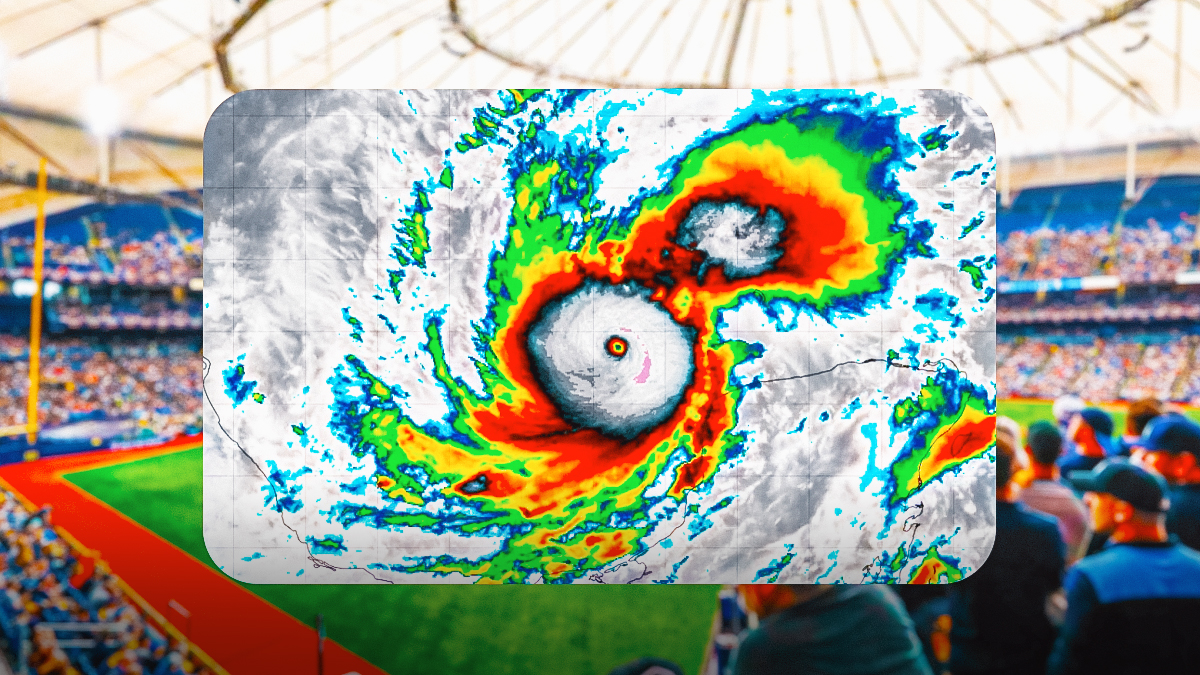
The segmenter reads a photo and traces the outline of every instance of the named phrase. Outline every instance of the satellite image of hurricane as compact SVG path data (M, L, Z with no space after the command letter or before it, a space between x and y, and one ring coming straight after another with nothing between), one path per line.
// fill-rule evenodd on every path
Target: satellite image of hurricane
M995 148L991 123L974 101L952 91L756 90L577 90L301 91L263 90L236 94L214 113L205 134L205 540L215 563L238 580L268 583L949 583L970 574L988 557L995 524Z

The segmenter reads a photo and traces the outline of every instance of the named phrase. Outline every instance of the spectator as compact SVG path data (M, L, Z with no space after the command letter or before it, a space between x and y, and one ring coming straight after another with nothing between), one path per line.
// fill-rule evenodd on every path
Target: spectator
M1150 421L1164 412L1162 401L1154 398L1144 398L1131 403L1127 412L1125 433L1117 442L1117 454L1124 456L1130 456L1134 447L1138 442L1145 428Z
M184 655L177 651L173 651L168 654L167 658L163 659L152 675L185 675L186 671L184 667ZM623 674L621 670L617 668L608 675L655 675L644 670L642 671L627 671ZM668 670L660 675L681 675L682 671L677 671L673 672Z
M736 653L734 673L738 675L794 675L821 673L830 675L847 674L932 675L911 621L902 604L893 592L884 586L812 585L744 585L740 587L749 610L762 617L762 623L743 640Z
M186 284L190 278L201 276L201 237L194 232L179 233L179 237L159 231L146 240L137 235L118 236L119 242L107 237L101 237L92 251L81 241L70 243L47 240L45 244L45 272L48 279L80 283L94 276L93 282L105 277L108 281L153 285ZM33 237L4 236L0 240L4 254L0 264L0 273L11 278L28 277L33 263Z
M1127 374L1138 366L1138 359L1143 350L1143 345L1137 342L1115 339L1103 339L1097 338L1092 349L1081 359L1084 363L1080 377L1072 383L1072 388L1085 398L1091 400L1112 400L1117 398L1123 381L1127 379Z
M1092 400L1135 400L1149 398L1200 404L1200 370L1193 356L1200 347L1200 335L1190 335L1175 331L1157 336L1117 334L1107 338L1096 337L1093 331L1079 330L1042 336L1017 337L1011 341L1000 335L996 378L999 397L1054 398L1070 391ZM1178 306L1160 300L1122 304L1120 310L1095 319L1106 321L1200 320L1200 292L1194 292ZM1063 300L1062 305L1029 305L1029 323L1058 323L1072 321L1071 314L1080 307ZM1057 401L1056 419L1065 414L1064 429L1072 414L1086 406L1072 395L1077 411L1064 406L1065 401ZM1068 439L1067 455L1073 453Z
M987 560L970 576L950 587L951 645L949 670L956 675L995 674L1029 675L1043 672L1055 637L1055 630L1046 613L1047 600L1060 584L1064 568L1065 548L1056 523L1049 517L1034 512L1015 502L1013 478L1015 448L999 438L996 445L997 496L995 541Z
M1121 388L1121 398L1130 399L1163 399L1170 398L1175 390L1175 385L1191 362L1189 341L1181 336L1170 336L1168 342L1148 344L1145 348L1139 360L1124 369L1127 376L1126 384ZM1184 318L1180 316L1170 317L1163 315L1166 302L1154 305L1153 314L1155 319ZM1192 306L1199 312L1196 318L1200 318L1200 304Z
M1028 380L1039 371L1049 356L1051 345L1043 340L1024 339L1014 344L1012 348L998 364L996 380L1000 396L1005 397L1017 395L1025 395L1028 390Z
M1012 231L999 242L998 273L1001 279L1050 279L1080 277L1101 274L1117 274L1127 281L1156 282L1173 281L1177 273L1187 269L1193 257L1193 230L1181 217L1178 221L1173 218L1162 224L1152 216L1138 222L1126 222L1115 239L1111 219L1074 224L1070 226L1025 228ZM1102 209L1106 207L1087 203L1089 198L1082 194L1079 204Z
M1057 424L1064 430L1069 424L1073 416L1083 411L1087 406L1085 401L1076 395L1064 395L1056 399L1052 405L1052 413Z
M1022 448L1022 431L1019 423L1006 416L997 416L996 431L997 437L1005 437L1011 446L1015 448ZM1024 450L1017 452L1015 456L1016 465L1014 480L1022 487L1027 486L1032 478L1031 468L1029 458Z
M1049 397L1060 391L1065 383L1073 383L1091 362L1095 349L1093 344L1077 344L1050 345L1050 356L1026 382L1026 390L1031 395L1042 397ZM1070 397L1072 402L1075 397Z
M1154 419L1146 428L1134 457L1134 462L1163 476L1172 487L1170 498L1171 506L1166 518L1167 531L1192 549L1200 550L1200 460L1200 426L1178 414L1169 414Z
M918 637L922 645L927 661L935 673L941 673L949 657L949 631L950 619L948 611L949 603L948 593L950 586L946 584L928 583L896 584L893 589L903 602L913 623Z
M1071 455L1075 453L1075 444L1067 432L1068 427L1075 416L1087 407L1086 402L1078 396L1073 394L1068 394L1056 398L1052 405L1052 415L1065 436L1064 449L1065 455Z
M1116 295L1097 295L1093 292L1060 292L1039 303L1035 296L1026 294L1000 296L997 300L997 322L1002 325L1009 324L1022 325L1052 323L1063 324L1109 323L1123 321L1151 322L1156 320L1175 321L1200 318L1200 293L1191 292L1159 293L1149 297L1123 297ZM1180 356L1186 362L1186 348L1175 351L1176 346L1185 346L1180 342L1172 342L1166 345L1151 344L1147 352L1150 363L1140 364L1136 371L1168 373L1179 366ZM1163 381L1129 382L1128 391L1154 391L1163 385ZM1154 354L1155 348L1162 349L1162 353ZM1139 396L1158 396L1155 394L1139 394Z
M1063 452L1063 438L1055 424L1045 421L1030 424L1026 449L1031 459L1032 482L1020 494L1020 502L1032 509L1055 517L1067 551L1066 561L1069 566L1085 554L1091 535L1087 511L1082 502L1071 490L1059 482L1060 472L1056 462Z
M1075 472L1068 477L1086 495L1095 531L1109 534L1110 543L1102 552L1081 561L1069 572L1065 585L1068 599L1067 613L1049 665L1051 675L1106 673L1193 673L1200 660L1200 642L1195 641L1194 630L1200 623L1200 554L1169 539L1165 528L1166 485L1162 478L1120 458L1108 460L1089 471Z
M1112 442L1113 423L1110 415L1102 410L1094 408L1086 408L1073 416L1067 429L1066 437L1074 443L1075 452L1060 459L1058 465L1063 474L1068 475L1070 471L1091 469L1109 455Z
M996 424L997 431L997 435L1006 436L1013 447L1019 447L1021 442L1021 429L1019 424L1011 418L1004 416L998 416Z

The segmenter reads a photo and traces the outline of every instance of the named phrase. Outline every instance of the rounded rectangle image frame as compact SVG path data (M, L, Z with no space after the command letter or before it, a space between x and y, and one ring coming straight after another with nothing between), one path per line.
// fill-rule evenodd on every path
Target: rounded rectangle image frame
M964 95L946 90L320 90L257 90L235 94L215 111L205 132L204 535L211 556L233 579L262 583L953 583L979 569L993 545L996 518L995 137L985 111Z

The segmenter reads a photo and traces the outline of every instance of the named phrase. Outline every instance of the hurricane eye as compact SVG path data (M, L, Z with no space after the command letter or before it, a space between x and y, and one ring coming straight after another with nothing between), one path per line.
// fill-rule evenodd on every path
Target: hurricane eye
M577 428L594 429L611 436L629 440L667 421L676 409L692 376L693 335L675 320L646 290L632 285L616 285L587 281L575 290L546 303L538 320L530 327L526 343L533 370L543 391L567 421Z
M605 350L609 355L619 359L624 357L628 351L629 346L628 341L621 337L617 336L610 336L605 343Z

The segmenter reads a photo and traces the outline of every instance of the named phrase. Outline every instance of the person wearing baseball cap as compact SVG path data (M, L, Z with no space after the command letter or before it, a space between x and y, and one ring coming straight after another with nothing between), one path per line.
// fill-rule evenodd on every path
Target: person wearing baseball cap
M1072 420L1079 412L1088 407L1086 402L1077 395L1071 394L1058 397L1052 404L1052 415L1060 430L1064 435L1064 449L1067 456L1075 453L1075 445L1067 431Z
M1078 396L1073 394L1061 396L1054 401L1052 405L1052 414L1059 426L1064 430L1074 416L1087 407L1086 402Z
M1088 551L1088 545L1092 538L1089 518L1087 510L1078 496L1060 481L1061 474L1056 462L1063 453L1063 437L1056 424L1042 420L1033 423L1028 427L1026 451L1031 461L1032 480L1019 494L1019 501L1032 509L1052 516L1056 519L1060 533L1067 548L1067 565L1072 564Z
M1180 414L1168 414L1150 420L1133 451L1133 461L1146 468L1161 474L1172 487L1170 496L1171 508L1167 515L1166 524L1168 533L1177 536L1182 543L1196 550L1200 550L1200 426Z
M1156 398L1145 398L1132 402L1127 409L1125 434L1116 439L1116 454L1129 457L1139 444L1141 437L1148 423L1165 412L1163 403Z
M1112 453L1112 436L1114 425L1111 416L1101 409L1092 407L1084 409L1073 416L1067 428L1066 437L1074 443L1074 452L1063 457L1058 464L1063 476L1067 476L1072 471L1091 469Z
M1088 673L1192 673L1200 662L1200 645L1184 627L1200 626L1200 554L1169 537L1165 524L1168 486L1161 476L1121 459L1106 460L1090 470L1073 472L1068 479L1085 496L1096 532L1109 534L1109 542L1103 551L1079 561L1068 573L1064 585L1069 605L1047 672L1052 675L1070 675Z

